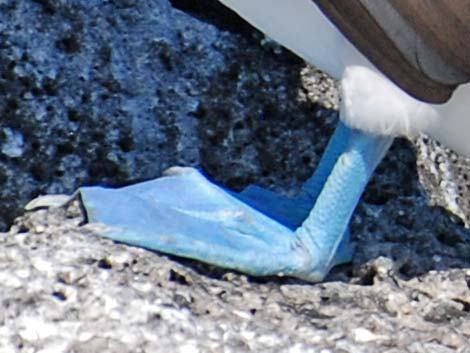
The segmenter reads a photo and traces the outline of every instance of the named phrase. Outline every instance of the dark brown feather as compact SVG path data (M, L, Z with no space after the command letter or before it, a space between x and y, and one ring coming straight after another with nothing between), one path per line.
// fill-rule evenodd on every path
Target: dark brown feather
M375 0L347 0L343 1L313 0L323 12L352 43L378 68L400 87L416 98L430 103L442 103L448 100L456 87L460 84L470 81L470 1L464 0L393 0L376 2Z

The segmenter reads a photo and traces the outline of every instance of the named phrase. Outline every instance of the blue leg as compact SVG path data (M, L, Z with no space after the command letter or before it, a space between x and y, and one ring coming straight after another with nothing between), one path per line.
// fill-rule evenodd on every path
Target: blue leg
M90 220L103 222L109 226L107 236L113 239L167 253L195 259L257 275L285 274L313 281L321 280L333 265L343 256L341 242L353 211L372 172L391 144L392 138L374 136L350 129L340 123L326 153L326 161L317 176L312 178L296 201L306 204L316 201L314 206L303 223L295 231L248 205L221 188L211 183L195 170L187 168L174 169L174 174L151 181L116 190L93 187L81 188L80 193ZM253 201L253 195L248 192L239 197ZM323 189L318 193L320 184L324 184Z
M239 193L232 192L228 190L231 194L252 207L293 230L299 227L309 214L315 203L327 179L334 167L338 158L346 149L348 145L350 129L338 128L334 132L316 169L312 177L307 180L303 185L298 195L292 198L288 197L260 187L256 185L251 185ZM333 261L334 265L350 262L353 255L353 250L350 244L350 233L348 228L343 235L335 258Z
M350 129L340 123L339 129L344 129L344 135L348 143L344 151L338 158L322 190L317 199L314 207L305 221L295 232L298 240L306 248L310 250L316 262L315 270L308 275L321 279L335 263L335 257L341 242L341 237L337 234L343 234L347 228L349 221L366 185L377 165L381 161L392 142L394 138L367 134L358 130Z
M295 229L305 220L316 201L339 156L345 151L348 145L348 133L349 129L338 128L332 136L326 149L312 177L307 180L303 185L299 193L296 197L290 198L260 187L256 185L251 185L241 192L240 194L234 193L231 194L263 213L289 227Z

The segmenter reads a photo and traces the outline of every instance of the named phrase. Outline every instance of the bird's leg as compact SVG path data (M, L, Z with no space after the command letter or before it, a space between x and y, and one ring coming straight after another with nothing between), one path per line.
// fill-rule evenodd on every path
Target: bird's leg
M256 275L286 274L313 281L322 279L334 263L338 262L341 242L346 230L352 213L373 170L391 144L392 138L369 135L349 128L340 123L327 150L319 175L310 180L298 200L305 199L311 204L317 196L315 204L305 220L295 231L248 205L222 188L212 183L195 170L190 168L173 169L173 174L155 180L115 190L98 187L81 188L80 193L90 221L104 222L108 227L105 235L115 240L163 252L199 260L223 267L234 269ZM320 184L324 184L320 194L317 189Z
M346 149L348 145L350 128L349 130L339 126L331 137L319 163L315 170L313 175L304 183L298 195L291 197L284 196L267 189L254 185L250 185L240 193L231 192L234 196L273 219L294 230L299 227L309 214L315 203L327 179L335 165L338 158ZM352 259L353 251L350 244L350 233L348 227L342 236L342 240L336 253L336 257L333 261L334 265L348 262Z
M298 242L311 251L311 257L316 260L315 270L318 274L310 273L305 275L322 278L336 262L335 256L342 240L339 235L343 234L347 229L350 219L367 183L376 167L387 151L393 141L393 137L373 135L349 128L340 122L336 132L345 139L341 141L343 151L338 157L309 215L300 227L295 231ZM315 178L312 181L315 186Z
M348 129L337 128L331 138L313 175L303 185L298 195L291 197L284 196L256 185L250 185L240 193L233 193L233 195L256 209L287 226L295 230L304 220L308 215L314 204L334 166L338 157L343 153L348 143Z

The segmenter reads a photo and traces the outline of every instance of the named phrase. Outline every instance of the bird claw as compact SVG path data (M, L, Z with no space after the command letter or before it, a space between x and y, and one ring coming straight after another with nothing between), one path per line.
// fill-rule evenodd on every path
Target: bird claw
M340 123L325 154L325 161L320 163L318 176L308 181L298 197L289 198L253 185L239 194L224 189L210 182L194 168L173 167L161 178L117 189L107 189L100 187L83 187L79 192L90 221L104 223L109 227L106 236L115 240L161 252L194 259L258 276L283 274L313 281L322 280L334 265L350 260L353 252L349 242L348 224L352 213L373 170L391 143L391 138L370 135L351 129Z

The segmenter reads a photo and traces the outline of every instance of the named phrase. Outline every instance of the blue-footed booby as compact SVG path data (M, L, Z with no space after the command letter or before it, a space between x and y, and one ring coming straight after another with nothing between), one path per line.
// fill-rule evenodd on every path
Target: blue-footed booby
M119 241L161 252L194 259L258 276L269 275L293 276L310 281L321 281L334 265L348 261L352 257L348 226L352 214L370 177L396 137L426 133L466 156L470 156L470 118L468 114L470 91L470 4L464 0L451 2L442 0L388 0L381 1L359 0L337 1L314 0L219 0L257 28L305 60L339 80L341 89L340 121L314 174L304 185L297 196L289 198L253 185L238 194L211 183L197 169L178 167L172 168L162 178L118 189L95 187L81 187L80 193L90 221L104 222L108 227L106 236Z

